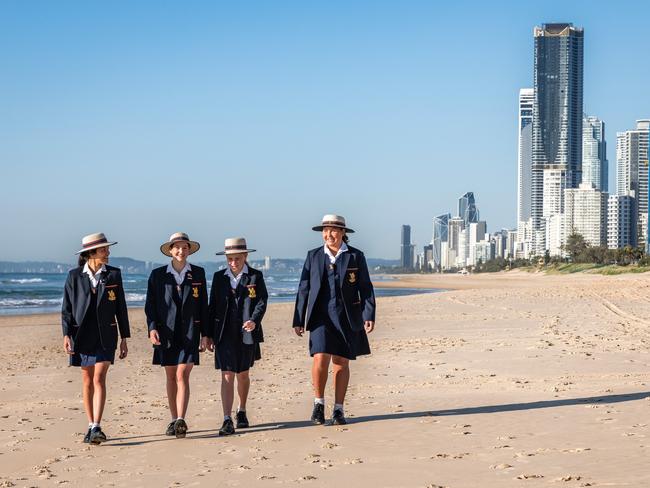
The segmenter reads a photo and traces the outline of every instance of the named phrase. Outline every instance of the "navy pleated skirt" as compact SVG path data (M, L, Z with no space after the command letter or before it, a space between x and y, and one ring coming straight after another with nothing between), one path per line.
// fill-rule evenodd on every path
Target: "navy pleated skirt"
M86 367L93 366L97 363L102 362L109 362L114 365L115 351L116 350L108 351L102 348L100 344L96 348L94 353L88 354L76 352L70 356L70 366L79 367Z
M367 336L365 330L357 331L353 331L345 322L340 330L328 319L316 320L315 325L311 327L309 339L309 344L310 356L320 353L330 354L354 360L359 356L370 354L370 348Z
M180 346L174 345L169 348L162 348L158 347L154 349L153 360L153 364L164 366L175 366L181 364L187 364L191 363L195 365L199 365L199 353L198 348L187 346Z

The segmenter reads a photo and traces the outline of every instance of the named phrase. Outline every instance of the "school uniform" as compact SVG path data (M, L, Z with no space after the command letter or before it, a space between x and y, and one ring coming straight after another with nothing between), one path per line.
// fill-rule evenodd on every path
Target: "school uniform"
M343 243L338 253L334 256L323 246L310 250L304 264L297 294L293 323L293 327L302 327L310 332L309 348L311 356L318 353L327 353L354 360L358 356L370 354L370 349L363 321L374 321L376 309L374 292L365 258L361 251Z
M62 308L62 330L64 336L71 336L73 353L70 357L70 366L92 366L98 362L109 361L113 364L118 337L118 328L121 339L131 337L125 297L120 269L105 264L95 275L90 271L87 264L69 271L65 284Z
M149 276L145 308L148 332L154 330L158 332L161 344L154 347L153 364L168 366L192 363L198 366L200 336L205 335L208 313L207 286L204 268L189 264L178 274L170 264L154 269Z
M268 295L262 273L246 264L238 277L233 276L229 269L219 271L214 274L210 296L209 313L210 334L215 345L215 368L224 371L231 371L237 373L248 371L255 361L261 359L261 352L260 343L264 342L262 320L266 310ZM249 320L255 322L256 326L252 332L245 332L242 327Z

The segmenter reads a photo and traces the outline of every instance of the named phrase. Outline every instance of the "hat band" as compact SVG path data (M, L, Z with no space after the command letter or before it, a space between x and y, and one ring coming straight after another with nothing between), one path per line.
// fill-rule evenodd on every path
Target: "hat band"
M84 249L95 245L103 243L107 243L107 239L106 238L102 238L102 239L97 240L89 242L89 243L82 244L82 246Z
M321 225L324 226L333 225L345 227L345 223L344 223L337 221L323 221Z
M245 250L247 246L245 245L235 245L231 246L225 246L225 250Z
M180 236L182 237L177 237L170 240L170 243L173 243L179 241L184 241L189 242L189 238L188 237Z

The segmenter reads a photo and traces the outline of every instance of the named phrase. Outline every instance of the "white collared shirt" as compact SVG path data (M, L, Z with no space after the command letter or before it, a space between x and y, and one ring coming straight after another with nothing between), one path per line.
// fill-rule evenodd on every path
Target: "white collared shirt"
M235 277L232 272L230 268L226 268L225 274L229 277L231 288L233 289L237 288L243 274L248 274L248 268L246 264L245 264L241 272Z
M348 247L346 243L342 242L341 246L337 252L336 255L333 255L327 245L324 245L324 249L325 253L328 257L331 264L335 264L335 263L337 259L343 252L347 252L348 251Z
M167 273L171 273L179 287L185 279L186 273L191 270L190 264L186 262L185 266L183 268L180 273L176 271L173 267L171 263L167 265Z
M86 261L83 268L83 272L87 274L89 278L93 288L97 288L99 282L99 278L101 273L106 271L106 267L102 264L101 268L95 273L92 272L87 262Z

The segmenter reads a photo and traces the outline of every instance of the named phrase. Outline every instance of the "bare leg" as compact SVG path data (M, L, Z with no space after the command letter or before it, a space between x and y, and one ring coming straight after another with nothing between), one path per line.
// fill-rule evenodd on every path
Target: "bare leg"
M232 408L234 399L234 385L236 373L229 371L222 371L221 394L222 403L224 416L231 416L232 412Z
M168 400L168 404L170 412L172 419L178 419L177 400L177 384L176 382L177 366L165 366L166 380L166 387Z
M339 356L333 355L332 357L334 381L335 399L335 404L343 404L348 386L350 377L349 360Z
M177 386L176 407L179 417L185 418L189 402L190 394L190 388L189 379L191 371L193 367L193 363L189 363L187 364L179 364L176 370L176 382Z
M324 396L328 375L328 371L331 355L324 353L318 353L313 356L312 371L312 380L314 391L315 398L323 398Z
M249 371L244 371L246 372L237 373L237 388L239 399L239 409L246 410L246 405L250 387L250 380Z
M81 367L82 373L82 383L83 381L82 392L84 408L86 413L89 423L93 423L93 402L94 390L93 381L94 371L95 367L93 366Z
M99 424L102 418L106 400L106 378L109 367L111 363L108 361L96 363L94 370L93 383L94 388L93 401L93 422Z

